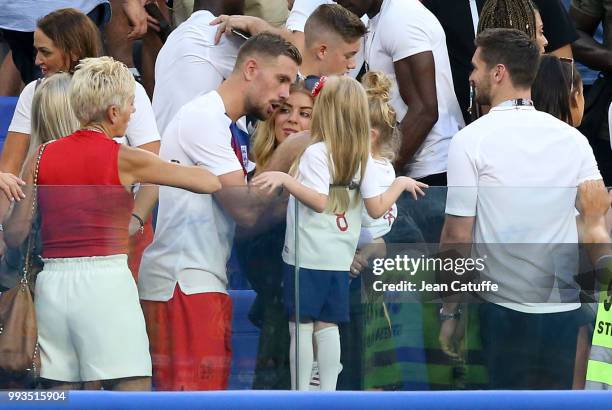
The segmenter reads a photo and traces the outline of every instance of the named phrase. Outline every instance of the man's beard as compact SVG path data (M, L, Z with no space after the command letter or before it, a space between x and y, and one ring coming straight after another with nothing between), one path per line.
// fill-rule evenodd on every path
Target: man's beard
M272 113L267 111L267 104L264 106L259 106L255 103L253 101L248 95L245 102L246 115L254 117L260 121L265 121L271 117Z
M484 105L491 106L491 98L490 94L491 90L491 84L482 82L482 83L476 85L475 89L476 93L476 102L480 105Z

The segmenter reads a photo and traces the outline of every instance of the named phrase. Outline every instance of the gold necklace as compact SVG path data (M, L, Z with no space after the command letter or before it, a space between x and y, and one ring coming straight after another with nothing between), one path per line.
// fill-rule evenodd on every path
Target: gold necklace
M86 130L98 132L105 134L107 134L106 133L103 128L103 127L96 125L90 125L92 126L87 126L83 127L83 130Z

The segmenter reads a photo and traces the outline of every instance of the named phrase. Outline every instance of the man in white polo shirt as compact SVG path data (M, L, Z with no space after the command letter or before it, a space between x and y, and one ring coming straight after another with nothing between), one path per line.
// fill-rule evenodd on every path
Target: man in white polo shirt
M470 77L477 90L478 103L493 107L490 112L465 128L454 137L449 150L447 214L441 240L441 247L473 243L475 255L486 260L481 276L499 286L498 292L478 293L486 302L479 305L480 329L491 389L571 389L580 313L579 289L574 280L577 270L576 186L585 181L601 179L593 153L585 137L572 127L548 114L536 111L531 100L531 87L539 66L539 54L537 45L524 34L516 30L496 29L483 32L476 40L477 49L472 61L474 69ZM453 354L452 341L460 313L456 304L446 303L440 311L441 325L440 340L444 351Z
M235 225L253 226L264 209L258 190L246 188L244 158L240 150L233 147L232 129L239 118L249 114L264 121L289 95L289 87L296 77L301 56L294 46L277 35L262 33L246 41L239 51L235 67L228 79L215 90L194 99L181 108L167 127L163 135L160 157L183 164L201 164L219 177L224 189L216 195L195 195L182 190L160 188L157 226L153 243L145 251L140 269L139 290L145 312L152 351L154 385L161 390L217 390L227 388L231 358L231 301L227 293L226 268L233 240Z

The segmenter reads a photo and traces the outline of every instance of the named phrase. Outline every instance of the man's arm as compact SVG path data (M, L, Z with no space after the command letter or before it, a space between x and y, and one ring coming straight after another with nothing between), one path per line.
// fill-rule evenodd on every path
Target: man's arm
M291 167L300 154L305 150L310 143L311 137L309 131L304 131L290 136L281 144L275 150L266 167L256 167L255 176L267 171L277 171L289 173ZM248 229L238 229L236 232L237 237L244 239L261 233L283 220L286 216L288 195L286 193L279 197L270 196L264 197L264 194L260 192L260 202L265 201L266 205L265 210L258 216L256 225L249 224Z
M113 12L118 13L120 7L126 16L130 26L130 30L127 37L128 40L133 40L141 37L145 35L147 31L147 14L144 8L146 1L144 0L111 0L111 4L113 8Z
M255 170L257 175L265 171L278 171L288 173L292 165L299 156L307 147L311 141L311 136L309 131L303 131L289 136L284 142L277 147L267 164L266 167L259 167Z
M441 235L440 244L440 252L453 250L460 257L469 257L470 253L471 245L473 241L473 229L475 217L463 217L450 215L446 215L446 218ZM439 340L442 350L451 357L459 357L458 348L454 341L457 331L458 318L442 319L440 329ZM455 315L458 311L458 304L452 296L444 301L441 311L442 315Z
M403 59L394 63L398 86L401 97L409 108L408 112L401 121L400 126L402 137L402 143L396 163L396 170L401 172L403 168L412 158L424 141L438 119L438 104L436 90L434 57L432 51L426 51Z
M610 209L611 199L602 180L586 181L580 185L578 191L577 204L580 214L578 221L579 225L580 242L584 244L589 257L594 267L601 257L612 255L612 248L610 236L607 229L605 218Z
M572 44L573 53L576 59L582 63L593 69L606 72L612 71L612 51L607 49L601 44L594 40L593 36L598 26L601 21L601 17L594 17L579 10L572 6L570 9L570 16L574 23L579 35L579 39Z
M222 189L214 194L214 198L238 225L244 228L254 228L258 222L258 220L265 212L269 203L268 197L262 193L260 189L246 184L244 180L244 172L240 170L217 176L221 182Z
M215 45L220 42L222 35L233 35L232 30L239 30L250 34L251 35L256 35L264 31L276 34L299 46L295 41L293 32L283 27L278 28L271 25L264 20L253 16L235 15L231 16L225 15L221 15L210 22L210 25L218 25L218 29L215 38Z

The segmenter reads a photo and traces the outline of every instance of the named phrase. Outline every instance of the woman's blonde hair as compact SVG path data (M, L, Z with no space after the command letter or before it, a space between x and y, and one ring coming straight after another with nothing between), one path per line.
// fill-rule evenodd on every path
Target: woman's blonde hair
M79 128L79 122L75 115L69 100L69 90L71 79L71 75L67 73L57 73L46 78L37 86L32 103L32 130L30 142L30 152L34 151L42 144L71 134Z
M331 182L329 199L327 209L334 213L343 213L350 207L348 190L357 172L364 174L370 150L370 125L367 95L361 84L348 76L341 77L331 77L327 79L321 91L316 98L311 124L312 143L324 142L328 151Z
M105 121L106 117L106 110L113 105L124 109L128 107L134 96L135 84L133 76L124 64L110 57L84 58L77 66L70 87L70 100L76 115L82 125Z
M259 122L253 137L253 142L251 151L253 159L259 168L265 168L278 144L275 133L275 125L278 111L266 121ZM313 100L310 90L306 86L303 80L298 80L297 82L291 85L290 94L296 92L300 92L307 95Z
M372 128L377 130L379 134L375 142L378 153L383 157L390 161L394 160L400 145L400 140L397 125L397 115L390 103L391 98L390 95L392 84L390 79L383 72L377 71L370 71L363 76L362 83L365 88L368 98L370 122Z

